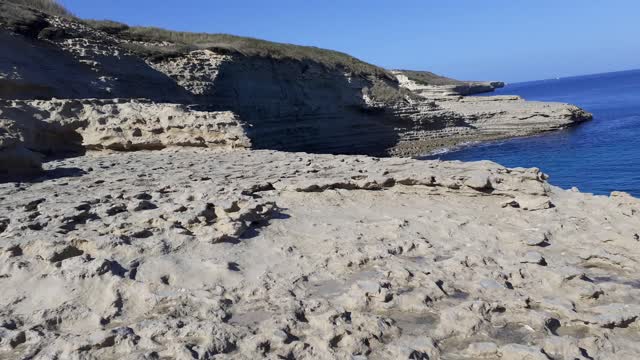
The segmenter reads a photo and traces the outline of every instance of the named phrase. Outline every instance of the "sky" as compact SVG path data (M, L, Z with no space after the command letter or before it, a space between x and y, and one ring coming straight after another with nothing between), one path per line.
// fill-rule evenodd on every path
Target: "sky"
M60 0L75 15L83 18L116 20L131 25L153 26L182 31L224 33L259 38L273 41L321 47L345 52L370 63L392 69L426 70L463 80L496 80L515 82L640 68L640 0L429 0L206 0Z

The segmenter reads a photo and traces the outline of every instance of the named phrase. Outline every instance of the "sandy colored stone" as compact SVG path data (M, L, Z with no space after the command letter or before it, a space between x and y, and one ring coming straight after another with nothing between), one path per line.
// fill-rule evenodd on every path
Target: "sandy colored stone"
M37 356L67 358L90 356L99 358L159 356L209 359L217 357L382 358L478 359L559 357L632 359L638 352L637 331L637 239L640 202L619 192L610 197L589 195L548 186L540 172L532 169L509 169L490 162L461 163L246 150L169 148L165 150L109 153L89 152L86 156L46 162L44 176L30 183L0 184L0 287L0 355L10 358ZM524 195L552 201L555 207L530 211L501 204ZM456 185L480 173L491 179L492 190ZM74 176L61 176L55 168L83 169ZM548 246L533 246L524 240L547 238Z

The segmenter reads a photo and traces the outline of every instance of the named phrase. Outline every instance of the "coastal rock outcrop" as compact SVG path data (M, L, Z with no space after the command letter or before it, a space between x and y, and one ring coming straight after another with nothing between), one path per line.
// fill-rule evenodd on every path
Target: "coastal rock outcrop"
M551 187L538 169L509 169L490 162L464 163L217 148L168 148L163 150L134 152L99 152L45 163L46 174L62 167L83 170L70 177L44 176L37 182L0 184L0 309L0 356L10 358L247 358L310 358L549 359L636 359L640 310L632 300L640 294L637 284L640 201L627 195L595 196Z
M4 0L0 0L0 297L0 359L430 359L580 359L637 359L640 352L639 261L640 201L625 193L597 196L555 188L538 168L509 168L487 161L469 163L369 157L363 154L412 156L463 142L527 135L568 127L591 117L573 105L529 102L516 97L464 97L459 95L496 87L502 84L468 84L422 72L395 74L337 52L221 35L185 34L100 21L82 21L68 14L59 17ZM431 82L441 90L411 88L410 78ZM357 153L361 155L311 154L292 150L326 153ZM207 42L181 43L202 36Z
M396 155L405 155L424 154L435 150L450 148L463 144L537 134L567 128L584 121L591 119L592 115L577 107L570 104L527 101L517 96L467 97L457 96L435 101L436 106L427 111L422 111L415 115L414 126L400 129L400 137L398 143L390 152Z
M451 96L465 96L483 93L493 92L494 90L505 86L504 82L494 81L461 81L444 77L425 71L395 70L391 72L396 76L400 86L409 90L423 97L430 98L439 98Z
M502 86L498 83L463 82L423 72L392 72L362 62L347 55L320 49L264 42L253 39L235 40L240 44L257 44L245 51L223 46L224 40L212 47L207 41L190 46L163 38L145 38L139 34L152 29L123 33L127 25L114 23L92 25L77 19L55 17L2 0L4 12L0 19L0 97L7 99L97 98L102 99L127 98L145 98L157 103L197 104L205 111L231 111L246 124L246 133L254 148L325 153L413 156L423 155L435 149L460 143L534 134L569 126L588 119L589 115L565 104L544 104L495 98L491 107L500 111L484 111L476 101L455 96L436 96L412 79L426 77L448 93L469 94ZM15 24L15 17L22 19L20 24Z
M250 141L246 135L243 125L232 112L208 112L191 109L187 106L175 104L159 104L144 100L111 99L107 100L83 99L81 100L0 100L0 155L3 159L0 168L0 173L7 175L18 175L36 172L40 169L40 159L44 156L83 152L87 150L104 150L131 151L147 149L160 149L173 146L188 147L223 147L227 148L250 147Z
M4 13L0 15L0 98L9 99L93 98L146 98L161 102L188 102L191 98L172 79L148 66L144 60L123 48L114 38L103 32L95 30L76 21L50 16L27 9L2 1L0 5ZM17 33L14 28L9 26L3 16L9 16L14 11L24 11L38 17L43 24L30 31ZM42 38L37 35L43 26L61 31L63 36L55 38Z

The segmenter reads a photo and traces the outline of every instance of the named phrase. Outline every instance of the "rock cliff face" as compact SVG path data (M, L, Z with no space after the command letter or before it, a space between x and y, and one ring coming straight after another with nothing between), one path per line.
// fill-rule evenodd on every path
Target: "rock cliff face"
M499 139L508 137L523 136L566 128L588 119L591 115L576 106L566 104L526 101L516 96L470 97L451 96L440 100L436 102L437 106L428 111L421 111L415 120L415 125L398 131L402 134L397 145L390 151L394 154L404 155L421 154L438 149L454 147L463 143Z
M247 130L254 147L295 151L353 153L383 153L398 142L398 134L394 129L394 124L402 124L402 119L387 115L368 103L365 94L373 85L371 80L358 76L351 76L341 71L327 69L317 63L294 61L275 61L269 58L222 54L211 50L199 50L177 58L170 58L150 64L157 70L168 75L193 96L195 101L217 110L230 110L251 125Z
M15 175L36 172L40 169L40 158L44 155L58 155L66 153L81 153L85 150L102 150L131 151L149 149L162 149L168 147L222 147L226 148L251 147L243 127L234 114L229 112L206 112L191 110L186 105L162 104L132 100L106 100L84 99L82 100L54 100L50 101L36 100L27 101L15 100L0 100L0 123L2 127L0 134L0 153L4 156L0 174Z
M465 96L483 93L492 92L497 88L501 88L506 85L502 82L495 81L489 82L467 81L461 81L447 78L428 72L424 72L401 70L397 70L392 72L398 80L400 86L409 90L421 96L429 98L437 98L451 96Z
M509 169L490 162L466 163L275 151L302 150L313 152L412 155L461 142L524 135L566 127L589 118L589 114L572 105L528 102L516 97L464 97L460 94L500 85L467 84L420 73L406 76L436 83L429 90L359 63L360 71L311 59L278 58L216 48L169 52L177 44L134 41L107 27L107 34L72 18L63 19L0 0L0 155L0 359L427 359L431 360L522 359L639 359L639 274L640 202L625 193L597 196L554 188L539 169ZM161 54L145 55L136 47L155 48Z
M431 139L447 138L446 145L467 141L526 135L568 126L589 118L587 114L565 104L546 105L506 99L493 102L491 106L499 111L474 111L475 103L450 94L465 94L500 85L451 81L455 84L427 91L401 74L357 73L341 67L331 67L312 59L276 59L268 56L248 55L217 48L192 50L175 53L168 51L176 45L164 42L152 43L138 42L105 33L72 19L63 19L30 10L36 20L18 26L0 18L0 62L0 96L9 99L90 98L145 98L157 102L197 104L205 111L233 111L246 125L247 134L254 148L329 153L416 156L442 146L443 142ZM160 56L141 57L138 47L160 49Z
M147 98L155 101L174 102L186 102L191 98L172 79L148 66L146 62L139 57L129 53L106 34L95 31L81 24L47 16L48 24L61 31L64 37L51 40L20 34L5 30L0 32L0 97L7 99L92 98Z

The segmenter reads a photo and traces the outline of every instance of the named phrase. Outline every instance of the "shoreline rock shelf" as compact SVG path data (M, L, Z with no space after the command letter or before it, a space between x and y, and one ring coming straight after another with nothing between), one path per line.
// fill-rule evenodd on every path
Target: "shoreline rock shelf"
M3 0L0 20L0 98L4 99L0 108L0 119L12 121L12 107L31 108L35 119L41 117L54 126L66 116L91 120L92 115L106 117L101 111L107 107L129 113L139 110L149 115L175 108L174 119L187 112L234 113L228 115L243 124L245 143L256 149L342 154L366 154L376 156L420 156L435 150L463 143L529 135L572 126L592 117L587 112L568 104L531 102L512 97L467 97L463 95L492 90L504 84L497 82L463 82L424 72L391 71L374 66L340 53L291 45L261 42L264 49L273 48L273 53L254 50L242 51L196 43L190 47L178 42L133 40L130 35L118 32L127 27L93 27L78 19L56 17ZM8 146L0 141L0 157L24 158L29 151L17 151L15 136ZM163 136L156 134L152 139L129 139L134 149L137 142L163 147ZM103 140L88 141L87 134L82 134L87 146L111 146ZM174 129L172 137L195 138L199 136L185 129L181 136ZM120 118L117 123L106 122L101 128L112 127L111 132L128 120ZM97 109L94 115L87 110L92 105ZM203 126L197 122L187 127ZM118 105L108 105L116 99ZM33 156L29 163L37 163Z
M163 150L113 153L90 151L84 156L46 162L44 175L33 182L0 184L0 264L1 307L0 354L16 358L34 355L65 358L86 356L138 358L143 356L212 358L215 354L236 358L274 357L339 358L362 355L371 358L396 358L428 355L430 359L524 358L633 359L637 354L638 308L632 300L639 295L637 234L640 221L640 200L619 192L605 198L551 187L538 169L509 169L490 162L464 163L216 148L168 148ZM72 174L59 174L61 168L78 170Z
M145 38L141 28L136 39L126 25L53 16L4 0L0 2L0 359L442 359L637 359L640 352L640 278L640 201L621 191L600 197L553 187L539 169L506 168L492 162L424 161L407 158L463 142L529 135L569 127L592 117L573 105L524 101L518 97L465 97L504 85L496 82L461 82L425 72L387 71L337 52L228 36L228 47Z

